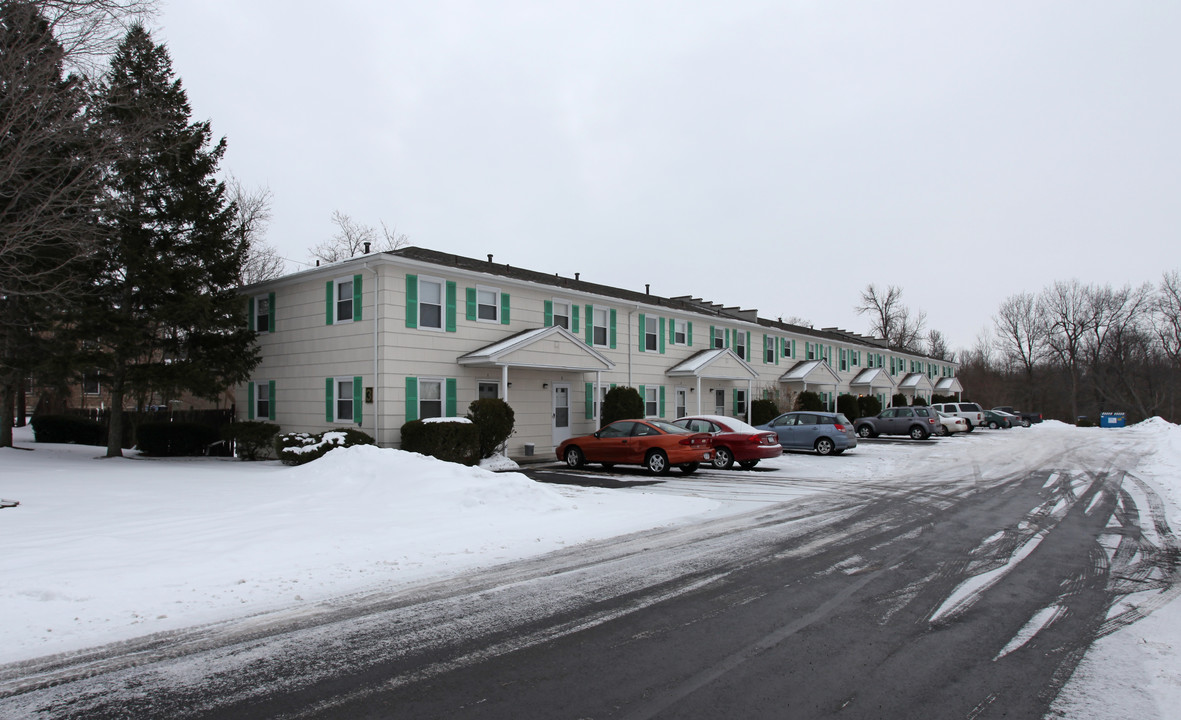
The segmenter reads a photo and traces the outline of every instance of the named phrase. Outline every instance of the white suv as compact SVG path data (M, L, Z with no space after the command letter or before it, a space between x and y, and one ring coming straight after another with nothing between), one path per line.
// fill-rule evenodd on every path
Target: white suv
M987 427L987 421L984 415L983 409L976 403L961 402L959 403L938 403L931 406L940 412L950 415L962 418L969 424L967 429L969 433L973 431L975 427Z

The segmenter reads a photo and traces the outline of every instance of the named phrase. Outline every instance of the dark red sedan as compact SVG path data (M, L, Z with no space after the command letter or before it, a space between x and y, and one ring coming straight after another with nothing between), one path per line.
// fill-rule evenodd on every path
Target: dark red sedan
M673 424L697 432L710 432L713 436L714 455L713 462L714 467L720 469L730 469L736 461L744 469L750 469L757 465L760 460L780 457L784 451L776 433L757 429L739 419L714 415L698 415L685 417L675 420Z

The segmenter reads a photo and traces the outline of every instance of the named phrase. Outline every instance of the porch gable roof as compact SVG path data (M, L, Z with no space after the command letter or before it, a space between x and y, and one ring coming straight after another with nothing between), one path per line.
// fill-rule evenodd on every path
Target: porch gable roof
M556 326L526 330L509 336L499 341L460 356L456 362L463 366L490 367L524 367L585 372L610 371L616 364L564 328Z

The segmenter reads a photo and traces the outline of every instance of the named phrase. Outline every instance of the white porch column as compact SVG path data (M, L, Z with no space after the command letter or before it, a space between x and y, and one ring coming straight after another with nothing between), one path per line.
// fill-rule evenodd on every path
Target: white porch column
M702 415L701 396L702 393L701 388L701 378L698 374L696 377L696 384L697 406L696 415Z
M594 396L592 399L592 406L595 410L593 419L595 424L594 431L596 431L602 426L601 421L601 411L602 413L601 400L602 396L601 389L601 371L596 371L595 375L596 377L594 387Z
M748 378L748 387L746 407L746 417L745 421L749 424L751 423L751 407L753 403L753 380Z
M501 386L503 394L503 399L507 404L509 400L508 373L508 365L502 365L501 367L502 371Z

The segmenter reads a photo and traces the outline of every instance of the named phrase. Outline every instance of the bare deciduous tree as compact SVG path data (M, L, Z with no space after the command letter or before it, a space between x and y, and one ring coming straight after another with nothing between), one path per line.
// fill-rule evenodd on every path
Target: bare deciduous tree
M931 358L954 362L956 354L949 349L946 338L941 331L932 328L927 334L927 353Z
M1176 368L1181 368L1181 275L1175 270L1163 275L1153 307L1154 327L1164 352Z
M1067 372L1070 382L1071 420L1078 416L1079 390L1086 338L1093 322L1091 303L1088 298L1088 288L1075 279L1070 281L1058 281L1044 291L1039 300L1039 308L1048 329L1047 341L1051 352Z
M1011 367L1019 366L1024 372L1028 390L1032 383L1035 366L1045 358L1048 350L1048 328L1038 306L1037 297L1031 293L1019 293L1004 300L994 319L995 332L1000 352Z
M235 233L244 247L246 259L242 267L239 280L241 284L247 285L276 278L284 274L286 263L275 248L265 240L265 233L271 219L271 202L272 194L269 188L259 187L252 191L246 190L236 178L231 177L227 182L227 196L235 207Z
M914 313L901 302L902 290L892 285L887 287L883 294L871 282L860 295L860 304L854 308L860 314L868 314L871 319L870 333L884 339L891 348L913 352L922 352L922 341L926 323L926 313L921 311Z
M364 253L367 244L370 251L383 252L394 250L409 244L409 238L404 234L399 234L396 229L391 229L382 221L380 230L353 220L349 215L338 210L333 212L332 221L337 227L337 232L328 240L321 243L310 250L312 258L327 263L333 263Z

